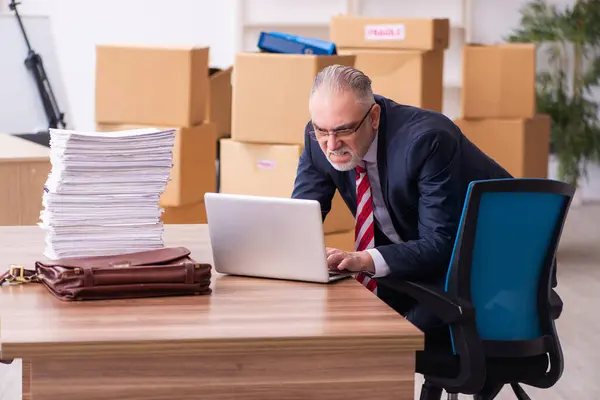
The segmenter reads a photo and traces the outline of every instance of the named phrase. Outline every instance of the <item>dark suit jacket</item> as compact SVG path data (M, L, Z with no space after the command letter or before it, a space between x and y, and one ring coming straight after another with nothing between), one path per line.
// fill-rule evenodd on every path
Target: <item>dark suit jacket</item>
M382 232L376 229L376 246L389 266L393 277L443 285L445 279L468 185L473 180L511 177L509 173L467 139L453 122L441 113L399 104L387 98L376 96L376 102L382 107L378 136L377 161L383 197L395 229L404 243L393 245ZM328 161L316 141L309 138L307 125L305 145L299 164L292 197L319 200L324 219L331 207L331 202L337 188L352 213L356 212L356 188L354 171L342 172L335 170ZM378 295L392 307L406 316L422 329L434 323L420 321L418 309L411 301L394 293L378 289ZM429 320L429 315L423 318Z

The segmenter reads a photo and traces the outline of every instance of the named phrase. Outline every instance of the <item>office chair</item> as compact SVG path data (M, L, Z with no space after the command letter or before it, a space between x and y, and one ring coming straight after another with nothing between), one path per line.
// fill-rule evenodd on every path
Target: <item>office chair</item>
M417 353L416 370L425 377L420 400L440 400L443 388L449 394L448 399L457 398L458 393L473 394L476 400L493 400L505 384L510 384L518 400L529 398L519 383L541 388L550 388L559 380L563 370L563 355L554 322L562 310L562 302L552 288L556 285L555 255L564 223L575 189L566 183L543 179L500 179L473 182L469 185L444 288L387 278L378 279L378 285L384 285L410 296L433 312L449 327L450 343L446 346L426 345L424 350Z

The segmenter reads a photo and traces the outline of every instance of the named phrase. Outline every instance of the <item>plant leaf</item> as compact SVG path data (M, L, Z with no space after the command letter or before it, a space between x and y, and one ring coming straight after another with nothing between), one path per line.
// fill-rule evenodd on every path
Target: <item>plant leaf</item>
M529 43L552 42L562 40L560 33L559 26L558 12L555 6L549 5L543 0L534 0L521 8L521 12L520 27L514 30L505 40L509 42L524 42Z
M596 86L600 84L600 58L594 59L590 68L586 72L583 76L583 83L589 91L593 88L590 86Z

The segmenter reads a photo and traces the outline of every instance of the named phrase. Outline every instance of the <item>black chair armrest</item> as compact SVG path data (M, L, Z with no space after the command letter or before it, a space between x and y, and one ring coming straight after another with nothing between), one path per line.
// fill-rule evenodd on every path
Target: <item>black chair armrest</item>
M419 284L404 280L394 279L386 277L377 279L377 284L385 286L398 292L409 296L432 312L446 324L451 324L459 321L467 317L472 317L474 314L472 306L462 301L451 299L443 292L433 285Z
M562 312L563 308L563 302L559 295L556 293L554 289L551 289L549 303L550 303L551 317L555 320L559 318Z

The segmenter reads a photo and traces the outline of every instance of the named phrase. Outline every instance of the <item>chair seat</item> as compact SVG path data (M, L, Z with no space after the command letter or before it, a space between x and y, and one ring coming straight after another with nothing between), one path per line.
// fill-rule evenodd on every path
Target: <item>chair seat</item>
M523 382L537 379L544 375L548 369L549 363L548 356L544 354L538 356L515 358L490 358L486 359L487 370L486 371L487 381L492 381L503 384Z
M544 355L522 358L486 358L486 382L490 382L504 384L524 382L537 379L545 374L549 365L548 356ZM459 357L454 355L449 348L442 347L430 346L424 351L417 352L416 357L416 372L428 376L432 376L444 378L454 378L458 375L460 368Z
M455 378L458 374L460 368L459 357L447 352L440 352L427 350L429 351L420 351L416 353L416 372L426 376L432 376L444 378Z
M458 374L460 368L459 357L453 354L450 340L445 339L439 332L435 338L430 335L426 335L425 340L425 350L416 352L416 372L425 376L430 375L445 378L455 378Z

